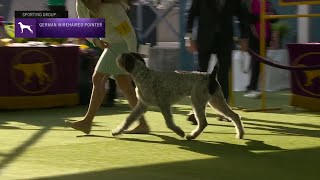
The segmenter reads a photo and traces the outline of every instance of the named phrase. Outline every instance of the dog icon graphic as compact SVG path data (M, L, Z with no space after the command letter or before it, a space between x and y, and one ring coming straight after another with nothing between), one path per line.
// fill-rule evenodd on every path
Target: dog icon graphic
M24 33L24 29L26 29L32 34L33 34L33 30L31 29L31 25L25 25L21 22L17 23L19 24L21 31L21 33Z

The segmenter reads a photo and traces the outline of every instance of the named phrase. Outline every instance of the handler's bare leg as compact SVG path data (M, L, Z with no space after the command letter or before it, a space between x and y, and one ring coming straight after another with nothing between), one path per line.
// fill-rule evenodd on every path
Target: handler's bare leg
M87 134L89 134L91 130L92 123L95 116L101 105L103 100L106 93L105 86L106 81L109 77L110 76L100 72L95 72L93 75L92 79L93 83L93 87L89 106L86 114L84 117L84 119L79 121L73 122L66 120L66 124L74 129L81 131Z

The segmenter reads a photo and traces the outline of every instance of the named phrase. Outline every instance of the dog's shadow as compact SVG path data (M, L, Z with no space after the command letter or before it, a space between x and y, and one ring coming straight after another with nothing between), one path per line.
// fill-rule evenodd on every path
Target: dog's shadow
M254 156L257 154L252 152L253 151L279 150L284 150L279 147L266 144L262 141L246 139L245 145L231 144L231 143L212 141L207 141L193 140L189 141L182 139L177 139L173 137L165 135L155 134L148 134L162 139L162 141L147 140L143 139L131 138L117 137L117 139L122 140L139 142L160 144L171 145L179 146L180 149L191 151L197 153L213 156L219 156L241 155L245 155Z

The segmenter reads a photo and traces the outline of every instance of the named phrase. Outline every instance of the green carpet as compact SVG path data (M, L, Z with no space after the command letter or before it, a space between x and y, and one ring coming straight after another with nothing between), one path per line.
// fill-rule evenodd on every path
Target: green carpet
M85 113L87 107L83 106L36 110L12 111L0 111L0 179L84 179L133 180L137 179L156 180L169 180L173 179L194 180L206 179L225 180L314 180L319 179L320 147L320 114L316 112L310 112L288 106L290 95L286 90L274 93L268 93L267 107L281 107L281 111L252 113L236 110L242 117L246 132L244 140L235 139L235 130L231 123L216 121L215 112L208 108L207 113L209 125L205 130L196 140L190 141L181 138L166 128L163 118L157 109L151 109L145 114L152 130L150 135L125 135L115 138L110 135L110 130L118 125L131 111L124 100L119 100L114 108L101 108L94 124L91 136L85 136L81 133L68 128L64 127L64 119L71 119L80 120ZM175 121L188 134L194 127L185 118L190 109L188 99L173 107ZM260 108L260 100L242 98L242 93L235 93L235 106L251 108Z

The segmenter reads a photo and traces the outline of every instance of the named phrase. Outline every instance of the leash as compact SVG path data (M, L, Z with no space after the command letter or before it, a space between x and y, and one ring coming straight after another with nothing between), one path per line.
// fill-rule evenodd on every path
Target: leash
M108 50L116 56L120 55L114 51L113 51L110 47L106 49Z
M267 59L254 52L252 49L249 49L249 53L252 55L254 60L261 62L270 66L275 67L281 69L293 71L298 71L315 70L320 70L320 66L319 65L315 66L303 66L305 67L297 66L287 66L276 63L274 63Z

